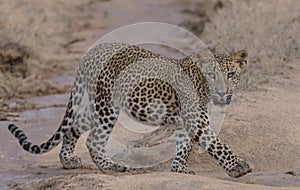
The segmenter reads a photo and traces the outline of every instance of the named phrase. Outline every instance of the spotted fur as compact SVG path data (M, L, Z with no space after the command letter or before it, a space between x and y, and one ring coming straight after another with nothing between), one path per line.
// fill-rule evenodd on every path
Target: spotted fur
M47 141L38 145L32 144L22 130L12 123L8 127L11 132L19 141L24 150L34 154L41 154L49 151L63 141L60 156L61 162L64 168L77 168L81 166L81 159L74 154L75 145L79 137L87 130L91 130L86 142L91 158L100 170L110 170L125 171L126 167L113 162L105 153L105 147L111 132L122 109L132 118L140 122L155 125L166 125L174 124L178 125L175 155L171 167L171 171L185 173L194 173L187 168L187 159L193 145L197 143L219 162L229 176L236 177L244 175L252 170L250 163L237 157L230 148L219 140L210 127L210 121L208 111L208 104L212 101L216 104L230 104L233 90L240 80L240 73L247 63L247 51L239 51L232 56L224 55L215 55L211 57L207 66L200 68L202 63L200 54L193 54L182 59L170 59L143 49L137 46L120 43L106 43L97 45L85 54L78 69L64 118L55 134ZM78 113L79 107L85 92L87 92L89 100L84 112Z

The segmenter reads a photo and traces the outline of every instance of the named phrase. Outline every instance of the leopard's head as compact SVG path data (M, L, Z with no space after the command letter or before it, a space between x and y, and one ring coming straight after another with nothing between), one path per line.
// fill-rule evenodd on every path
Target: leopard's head
M234 88L237 86L240 80L240 76L241 72L245 67L247 65L248 55L245 49L237 52L232 55L224 55L222 54L214 55L214 60L206 70L205 72L208 81L210 85L210 91L212 98L214 104L223 105L227 105L231 103Z

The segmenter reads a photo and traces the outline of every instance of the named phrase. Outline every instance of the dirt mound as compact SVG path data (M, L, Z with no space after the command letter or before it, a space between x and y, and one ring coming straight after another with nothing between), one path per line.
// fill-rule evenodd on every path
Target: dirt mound
M200 176L195 176L183 174L170 173L162 172L163 173L144 174L140 175L128 176L113 176L97 174L69 175L71 176L59 176L25 185L18 187L24 190L34 190L47 189L52 190L59 189L70 190L99 189L106 189L117 190L121 188L128 190L134 190L138 189L143 190L180 190L184 189L186 190L205 189L216 190L220 189L225 190L237 190L241 189L245 190L262 189L267 190L271 189L292 190L296 190L298 187L280 187L278 188L274 187L270 187L263 185L258 185L239 183L204 177Z

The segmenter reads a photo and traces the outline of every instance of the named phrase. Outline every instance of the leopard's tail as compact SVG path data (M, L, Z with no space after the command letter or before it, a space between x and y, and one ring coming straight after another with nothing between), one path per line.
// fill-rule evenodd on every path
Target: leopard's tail
M70 98L68 103L68 107L64 116L63 120L60 125L56 132L53 135L53 136L46 141L38 145L31 142L28 139L24 132L18 127L14 124L10 124L8 127L9 131L19 140L19 144L23 147L23 149L33 154L40 154L48 152L58 145L63 139L64 135L67 132L71 132L73 136L74 135L78 135L75 130L71 127L75 117L77 115L79 108L79 106L82 100L85 91L83 79L81 74L82 70L78 69L73 87L71 93Z

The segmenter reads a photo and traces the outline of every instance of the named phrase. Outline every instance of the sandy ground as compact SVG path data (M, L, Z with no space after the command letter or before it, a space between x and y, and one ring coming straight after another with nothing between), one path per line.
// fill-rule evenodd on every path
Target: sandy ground
M181 1L169 0L161 2L155 1L122 0L108 1L72 1L68 3L58 0L53 3L47 1L31 4L26 1L19 5L18 1L0 2L4 10L0 18L9 15L9 9L16 10L16 21L27 23L20 15L27 13L32 9L30 13L38 15L47 15L48 21L43 22L38 19L31 22L38 26L52 26L64 31L54 35L53 30L41 29L35 29L39 37L30 36L27 40L17 40L28 46L35 55L43 51L42 58L32 59L34 65L51 59L49 74L45 75L47 64L33 73L43 73L41 80L53 81L56 85L67 86L71 85L79 58L97 38L112 30L124 25L142 21L160 21L187 27L199 35L212 49L227 52L243 48L250 52L250 65L242 80L243 87L236 93L236 97L226 113L225 121L219 136L226 143L235 150L238 155L252 162L255 166L254 172L238 179L229 178L211 157L205 154L199 154L195 149L189 160L189 167L196 171L196 175L177 174L169 172L170 161L141 171L130 173L114 173L104 174L96 169L89 156L83 140L79 141L76 151L83 161L83 167L75 170L65 170L61 168L58 156L60 146L45 155L31 155L21 150L15 139L8 132L6 126L13 121L23 128L33 142L38 143L51 136L59 124L63 114L68 97L68 93L57 94L50 90L47 96L47 87L42 96L29 95L25 90L26 99L17 99L22 95L7 99L7 105L33 105L34 109L30 109L11 115L1 115L4 121L0 121L0 189L128 189L300 189L300 145L299 141L300 133L299 125L300 121L300 70L296 67L299 63L299 14L295 13L300 4L296 1L288 1L284 4L276 0L272 5L262 2L256 4L249 1L239 4L234 1L228 1L205 3L201 1ZM267 13L271 10L283 11L286 18L264 15L260 17L260 11ZM255 30L246 34L242 26L253 27L264 26L264 30ZM276 44L269 39L267 34L271 32L278 34ZM282 31L284 23L290 23L288 32ZM243 10L252 16L236 16ZM222 22L223 14L228 15L227 22ZM117 125L115 134L123 136L119 129ZM22 32L18 31L17 36L22 36ZM250 23L249 19L260 18L255 20ZM61 63L62 67L52 66ZM269 23L269 18L273 24L264 24ZM240 35L239 30L245 34ZM57 59L51 57L58 55Z

